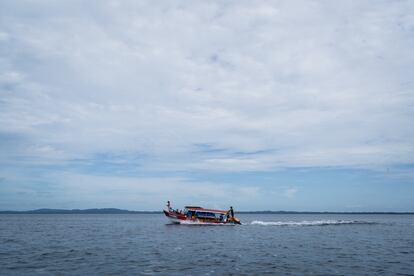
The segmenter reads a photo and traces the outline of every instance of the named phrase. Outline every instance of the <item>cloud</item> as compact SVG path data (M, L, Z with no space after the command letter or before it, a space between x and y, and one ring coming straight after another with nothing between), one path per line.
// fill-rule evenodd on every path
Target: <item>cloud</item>
M256 187L235 185L234 183L218 183L203 181L196 182L189 178L165 176L161 177L149 176L148 177L103 175L94 175L89 172L83 174L79 173L56 171L52 172L48 171L47 178L40 176L19 176L19 180L12 176L0 179L1 198L6 207L13 209L23 209L33 207L41 208L45 206L55 206L55 208L72 208L78 206L77 208L90 208L114 206L120 208L132 209L149 210L160 210L166 200L172 200L175 206L180 208L185 205L196 204L208 206L220 209L226 209L232 204L240 204L244 201L254 199L259 196L260 190ZM25 185L18 184L25 181Z
M110 1L68 2L41 1L35 4L30 1L2 1L0 5L0 140L9 146L3 148L0 163L4 166L49 166L58 164L63 167L83 163L94 163L99 155L114 156L141 171L161 172L188 171L217 172L270 171L282 168L315 167L359 167L372 168L414 163L414 129L412 125L414 97L412 75L414 61L412 32L414 5L411 1L385 2L372 1L339 3L322 1L268 2L264 1L223 3L219 1L199 2ZM207 145L220 151L200 150L197 145Z
M284 196L290 199L294 198L296 194L299 191L295 188L289 188L285 190L283 194L284 194Z
M75 3L62 5L44 2L42 8L5 2L14 16L3 13L2 46L2 103L1 120L3 132L19 133L28 137L32 144L29 148L47 148L59 151L62 155L87 157L97 152L142 152L168 159L177 154L187 159L192 145L199 143L208 143L228 151L215 157L200 156L196 166L211 167L211 163L217 164L216 169L231 161L233 168L244 170L247 164L255 169L265 169L281 166L295 166L358 165L412 162L412 131L409 127L413 113L410 107L413 103L411 78L412 44L407 28L413 24L407 12L413 7L410 3L393 4L391 8L353 3L343 4L319 2L292 4L263 2L254 7L245 2L228 6L218 2L177 5L98 2L82 7ZM240 160L233 157L234 152L264 150L280 150L260 157ZM31 10L32 17L25 17L25 10ZM16 83L13 88L6 85L11 82Z

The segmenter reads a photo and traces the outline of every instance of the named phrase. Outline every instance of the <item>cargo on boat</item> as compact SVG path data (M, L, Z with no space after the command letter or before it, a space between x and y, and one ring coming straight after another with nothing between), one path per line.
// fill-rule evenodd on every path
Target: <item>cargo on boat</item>
M163 210L164 214L169 218L172 223L179 224L193 224L200 225L204 224L209 225L232 225L241 224L240 220L234 216L233 208L231 206L229 211L222 210L208 209L197 206L185 206L184 210L174 209L171 206L169 200L167 203L167 210Z

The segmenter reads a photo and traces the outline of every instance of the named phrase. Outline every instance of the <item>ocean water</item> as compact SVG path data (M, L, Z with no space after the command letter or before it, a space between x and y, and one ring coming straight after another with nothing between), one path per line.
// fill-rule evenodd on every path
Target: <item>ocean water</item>
M0 275L208 275L261 275L265 274L288 275L414 275L414 215L252 215L242 214L238 216L244 224L237 226L201 226L171 225L163 215L144 215L0 215Z

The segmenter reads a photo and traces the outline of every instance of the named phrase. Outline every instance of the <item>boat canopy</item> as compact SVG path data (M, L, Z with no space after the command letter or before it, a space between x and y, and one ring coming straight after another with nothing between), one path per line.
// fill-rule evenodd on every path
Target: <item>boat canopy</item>
M188 206L184 207L189 211L200 212L207 212L214 213L225 214L228 212L223 210L206 209L201 207L197 207Z

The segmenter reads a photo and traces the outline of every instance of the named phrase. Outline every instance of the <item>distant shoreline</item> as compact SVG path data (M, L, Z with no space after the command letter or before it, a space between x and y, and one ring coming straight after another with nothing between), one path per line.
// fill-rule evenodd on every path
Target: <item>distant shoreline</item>
M162 214L162 211L133 211L114 208L98 208L96 209L41 209L22 211L0 211L0 214ZM414 215L414 212L323 212L301 211L237 211L238 214L339 214L376 215L381 215L385 214L390 215Z

